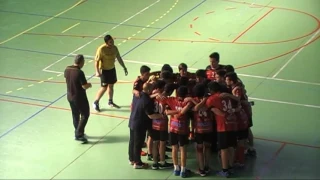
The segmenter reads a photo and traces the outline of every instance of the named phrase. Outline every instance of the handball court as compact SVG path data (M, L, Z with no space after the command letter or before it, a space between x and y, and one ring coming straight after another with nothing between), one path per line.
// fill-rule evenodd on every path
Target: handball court
M49 0L0 0L0 117L0 179L177 179L170 170L135 170L129 165L127 152L129 139L128 120L132 95L132 86L141 65L149 65L153 71L159 70L165 62L171 65L178 71L176 66L182 62L187 63L191 72L205 68L209 63L208 55L215 51L221 54L220 64L232 64L245 84L250 100L255 101L253 127L257 157L248 159L244 171L237 173L235 179L268 179L272 178L289 179L314 179L320 177L318 167L320 163L320 93L319 67L320 45L320 0L314 0L131 0L59 0L55 1ZM103 111L99 113L92 112L85 130L90 143L82 144L74 140L72 118L69 105L66 99L66 87L62 73L67 65L72 65L75 54L85 54L86 62L83 70L93 86L87 93L91 105L100 86L99 79L94 77L94 59L96 48L103 43L104 34L112 34L129 71L129 75L125 76L121 66L117 63L118 82L115 86L114 102L120 105L122 109L111 109L107 106L108 100L105 95L100 102ZM188 168L195 171L197 167L194 146L189 146ZM216 171L220 166L215 155L213 167ZM218 179L214 174L202 179ZM197 174L190 179L201 179Z

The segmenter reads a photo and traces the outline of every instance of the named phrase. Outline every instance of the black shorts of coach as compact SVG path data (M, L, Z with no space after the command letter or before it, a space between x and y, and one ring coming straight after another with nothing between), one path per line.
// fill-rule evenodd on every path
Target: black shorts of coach
M177 145L181 146L188 145L189 141L189 134L184 135L170 132L170 143L172 146Z
M155 130L153 129L151 132L151 137L153 141L167 141L168 139L168 132L167 130L163 131Z
M117 77L116 70L114 67L113 69L107 70L102 70L100 78L101 82L101 86L104 87L105 87L110 84L115 84L117 81Z
M231 132L218 132L217 134L217 138L218 146L219 150L224 149L230 148L233 147L235 148L237 145L237 133L233 131L229 131Z

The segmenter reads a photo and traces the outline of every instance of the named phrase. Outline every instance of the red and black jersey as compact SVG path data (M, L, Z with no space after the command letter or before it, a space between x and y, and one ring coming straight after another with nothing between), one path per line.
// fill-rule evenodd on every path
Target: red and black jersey
M166 115L164 118L158 119L153 119L152 122L152 127L154 130L161 131L167 131L168 129L168 118ZM155 109L154 111L155 113L164 114L167 104L166 105L166 100L158 99L154 99Z
M218 67L216 68L212 68L211 65L209 65L206 67L206 71L207 79L214 80L214 82L216 78L215 75L216 77L216 72L219 70L221 70L225 68L225 65L218 65Z

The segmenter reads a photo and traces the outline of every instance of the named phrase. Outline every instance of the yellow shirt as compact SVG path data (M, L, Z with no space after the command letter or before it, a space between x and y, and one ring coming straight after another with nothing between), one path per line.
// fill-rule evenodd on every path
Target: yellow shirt
M103 70L109 70L114 68L115 66L115 61L116 57L119 53L118 48L115 46L109 47L105 44L103 44L97 49L96 54L95 61L99 63L99 68Z

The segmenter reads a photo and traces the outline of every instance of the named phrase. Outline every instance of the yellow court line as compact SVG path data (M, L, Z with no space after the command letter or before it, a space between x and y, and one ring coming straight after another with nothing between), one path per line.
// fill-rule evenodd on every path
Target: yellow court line
M45 20L38 24L18 34L4 41L0 42L0 46L1 45L11 40L16 38L21 35L39 26L57 17L63 14L72 9L83 2L84 1L86 0L81 0L69 8L61 12L46 20Z
M64 33L75 27L79 25L81 23L76 23L76 24L68 28L61 32Z

